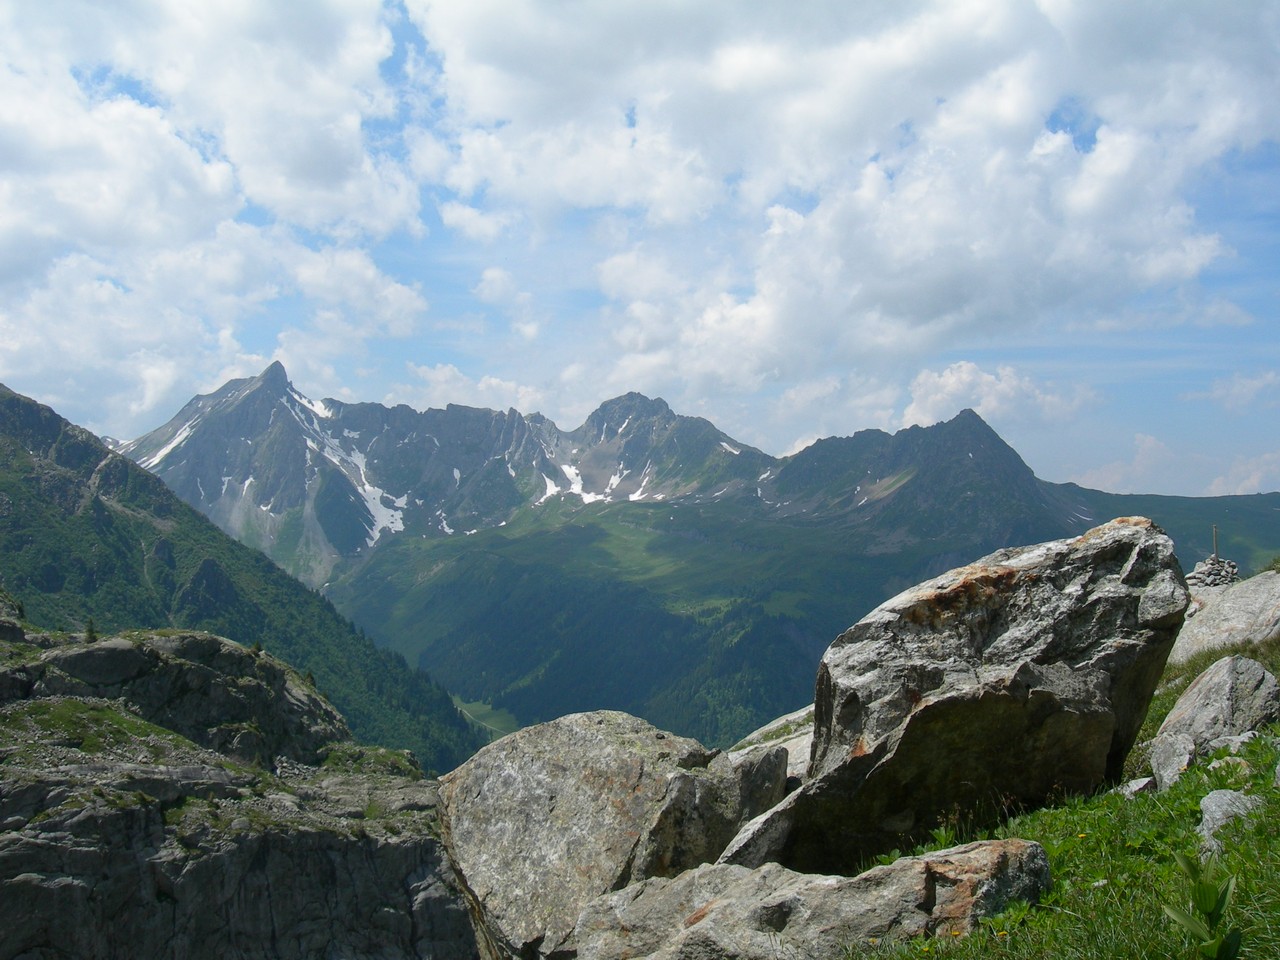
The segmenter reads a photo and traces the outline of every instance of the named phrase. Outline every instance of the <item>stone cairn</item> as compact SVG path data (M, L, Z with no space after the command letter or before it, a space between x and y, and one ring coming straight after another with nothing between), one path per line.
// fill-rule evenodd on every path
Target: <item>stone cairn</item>
M1185 579L1188 586L1228 586L1240 580L1238 566L1234 561L1226 560L1218 556L1214 555L1198 563L1192 571L1186 575Z
M1191 573L1186 575L1185 580L1188 586L1211 587L1228 586L1240 580L1237 563L1220 558L1218 550L1218 528L1216 524L1212 527L1213 551L1211 556L1197 564Z

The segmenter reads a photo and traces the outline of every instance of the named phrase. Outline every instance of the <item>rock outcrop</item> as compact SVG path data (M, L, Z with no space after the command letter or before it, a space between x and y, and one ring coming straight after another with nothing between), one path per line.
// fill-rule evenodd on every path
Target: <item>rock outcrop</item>
M1185 623L1170 654L1170 662L1180 663L1203 651L1241 645L1256 645L1280 636L1280 572L1266 571L1255 576L1212 591L1196 592L1203 601L1203 607Z
M867 856L904 846L955 810L975 819L1118 781L1187 608L1187 593L1171 540L1146 519L1116 519L1075 539L1004 550L910 589L882 605L837 639L823 657L817 678L813 751L806 784L744 830L720 859L752 867L775 861L804 872L844 873Z
M732 761L736 764L748 757L781 747L788 752L787 775L798 784L806 775L813 742L813 727L814 707L810 704L800 709L778 718L754 731L730 749L729 754Z
M77 636L34 635L26 641L45 648L40 658L0 670L0 701L53 696L123 698L145 719L179 733L201 745L248 762L269 765L278 756L305 763L314 763L326 745L352 737L342 716L292 669L273 657L210 634L186 632L168 633L139 632L92 642Z
M625 957L659 960L775 960L779 957L840 957L853 945L881 938L970 932L982 918L1001 912L1011 900L1036 901L1050 886L1049 861L1038 844L1018 840L975 843L914 857L905 857L852 878L801 874L772 863L756 869L721 864L701 866L672 879L655 878L594 900L583 912L566 956L586 960L614 960Z
M1151 764L1159 789L1165 789L1178 779L1185 768L1198 757L1211 752L1229 741L1280 719L1280 684L1260 663L1241 656L1231 656L1217 661L1196 678L1181 695L1161 725L1151 743Z
M272 658L207 635L139 634L92 643L25 633L19 630L0 647L0 849L0 956L103 958L306 958L335 955L354 960L469 960L479 955L465 906L437 833L437 792L405 754L349 744L342 719L287 667ZM273 756L273 771L253 758Z
M785 781L786 753L779 749L760 754L735 767L725 756L622 713L605 711L572 715L514 733L489 746L441 780L444 840L460 877L488 955L498 958L554 955L571 932L583 906L599 895L651 877L669 877L716 858L744 822L779 801Z

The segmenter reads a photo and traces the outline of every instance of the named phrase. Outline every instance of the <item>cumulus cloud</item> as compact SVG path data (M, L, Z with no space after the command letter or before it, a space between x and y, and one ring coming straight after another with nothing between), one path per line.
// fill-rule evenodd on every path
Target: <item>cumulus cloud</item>
M387 402L403 402L420 409L445 407L449 402L492 409L514 408L526 414L539 409L544 394L536 388L490 375L473 378L465 374L454 364L419 365L410 363L408 368L416 382L412 385L398 388L387 397Z
M692 380L751 388L821 363L866 364L870 355L921 354L947 338L1001 335L1037 319L1108 313L1116 298L1188 282L1227 250L1220 236L1201 228L1184 194L1190 177L1212 159L1280 132L1280 110L1258 95L1260 75L1276 85L1269 28L1250 29L1248 14L1234 10L1225 24L1209 11L1120 12L1014 4L967 6L931 4L873 12L820 3L786 15L712 2L692 12L659 5L550 11L525 3L409 4L407 9L445 63L439 86L459 134L445 180L461 193L528 205L633 210L648 227L727 218L753 267L726 287L690 296L714 260L696 255L675 265L663 291L641 294L618 282L621 251L601 262L601 290L621 308L619 376L666 368Z
M1239 457L1235 460L1227 473L1214 479L1205 491L1205 495L1212 496L1237 495L1280 491L1280 450L1252 456Z
M1070 415L1092 398L1081 388L1064 394L1039 384L1008 366L999 366L994 374L984 371L971 361L959 361L940 371L923 370L913 380L910 389L911 399L902 417L902 426L929 425L950 417L960 409L971 408L984 418L1003 420L1017 419L1060 420Z
M246 373L277 356L309 393L385 395L410 351L456 348L413 388L439 401L450 383L474 401L533 395L563 416L631 388L658 394L774 451L811 436L950 417L964 405L998 421L1064 421L1115 389L1076 362L1066 384L1000 357L1008 346L1110 350L1127 334L1174 329L1184 350L1209 328L1223 337L1264 329L1270 288L1217 269L1251 233L1204 214L1218 184L1280 141L1280 22L1264 4L1182 5L1037 2L859 4L828 0L788 6L709 0L695 4L545 4L530 0L315 0L302 16L291 4L115 4L58 0L8 5L0 14L0 335L0 371L116 424L116 433L224 372ZM1211 399L1239 410L1274 397L1275 383L1215 369ZM1248 196L1275 194L1275 170L1261 165ZM76 379L112 383L99 407ZM1159 434L1150 417L1124 428ZM985 369L953 357L992 357Z
M1118 493L1145 493L1168 488L1168 475L1179 466L1179 459L1166 443L1153 436L1139 433L1133 437L1133 458L1126 460L1117 460L1078 475L1072 480L1084 487Z

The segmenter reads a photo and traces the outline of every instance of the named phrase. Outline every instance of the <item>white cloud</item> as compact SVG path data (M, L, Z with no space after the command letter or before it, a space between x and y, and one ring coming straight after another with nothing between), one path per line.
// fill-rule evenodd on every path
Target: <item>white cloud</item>
M548 385L538 401L576 412L610 394L637 388L710 416L757 445L778 450L800 436L895 424L973 406L998 420L1065 418L1092 400L1088 384L1037 382L1001 353L1008 347L1111 351L1127 334L1169 329L1161 349L1194 352L1207 330L1236 344L1268 336L1274 279L1236 274L1265 259L1247 246L1271 215L1213 217L1212 205L1276 195L1271 146L1280 140L1280 22L1266 4L1186 5L924 0L910 4L697 2L547 4L529 0L314 0L303 17L293 4L159 0L142 5L56 0L0 7L0 372L125 429L225 371L245 372L278 355L306 391L383 395L409 353L447 360L432 384L508 399L528 381ZM1267 402L1275 387L1229 371L1197 372L1221 403ZM109 383L100 406L77 380ZM989 356L988 369L949 363L956 356ZM428 234L419 217L424 207L447 228ZM1163 431L1137 416L1127 430ZM1100 376L1073 362L1081 382Z
M1261 406L1270 408L1280 402L1280 373L1270 369L1255 376L1249 376L1237 372L1230 377L1214 382L1207 393L1191 395L1195 398L1206 398L1220 404L1227 409L1238 412Z
M196 391L215 388L227 377L257 374L271 357L285 361L293 377L310 391L340 394L344 383L334 364L363 355L370 341L412 334L428 307L419 292L384 275L363 251L334 247L311 250L281 231L225 222L211 237L158 252L119 253L111 263L75 252L55 260L40 284L0 304L0 380L15 377L43 384L39 398L56 406L93 410L86 427L129 437L156 426ZM302 306L288 324L266 315L274 305L295 300Z
M419 365L410 363L408 369L418 382L408 386L400 386L387 398L387 402L403 402L420 409L445 407L449 402L491 409L503 409L514 408L523 413L538 411L543 398L542 392L536 388L488 375L477 378L469 377L452 364Z
M1253 456L1238 457L1232 464L1227 474L1215 478L1209 485L1204 494L1208 496L1243 495L1256 493L1280 491L1280 450Z
M911 383L911 400L902 417L902 426L929 425L950 417L963 408L971 408L986 419L1011 420L1061 420L1072 414L1093 398L1079 389L1066 394L1038 384L1009 366L1000 366L994 374L984 371L971 361L959 361L940 371L922 370Z
M471 240L486 242L496 240L503 232L512 218L503 214L487 213L476 208L456 201L449 201L440 205L439 212L442 221L446 226L458 231Z
M498 267L489 267L483 271L480 282L471 291L483 302L490 304L502 304L512 302L518 295L518 288L514 277L510 272Z
M1134 454L1131 460L1118 460L1085 472L1072 479L1083 487L1118 493L1144 493L1167 488L1169 474L1178 468L1179 460L1167 444L1153 436L1140 433L1133 437Z

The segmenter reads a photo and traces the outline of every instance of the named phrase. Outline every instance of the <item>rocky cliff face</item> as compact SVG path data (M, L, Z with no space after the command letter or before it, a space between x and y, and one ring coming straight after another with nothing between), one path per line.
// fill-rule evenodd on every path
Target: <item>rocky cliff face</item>
M437 787L422 778L409 756L351 744L343 720L307 683L275 659L209 635L141 633L89 643L83 636L27 635L9 609L0 611L0 867L5 920L0 926L0 956L208 958L471 958L476 944L452 872L436 836Z

